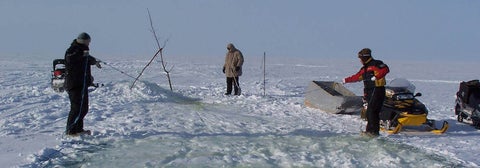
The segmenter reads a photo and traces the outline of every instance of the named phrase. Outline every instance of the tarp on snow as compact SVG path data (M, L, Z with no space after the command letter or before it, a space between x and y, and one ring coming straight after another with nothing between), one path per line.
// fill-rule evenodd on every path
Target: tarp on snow
M363 107L363 102L361 96L357 96L352 92L346 88L342 84L332 81L312 81L308 87L306 91L305 100L304 104L308 107L319 109L326 112L338 114L339 113L351 113L360 112Z

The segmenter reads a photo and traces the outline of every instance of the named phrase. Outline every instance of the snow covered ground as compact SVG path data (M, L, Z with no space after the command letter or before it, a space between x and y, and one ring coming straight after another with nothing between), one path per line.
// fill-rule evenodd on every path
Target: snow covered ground
M468 125L457 122L453 111L455 96L460 81L479 78L473 63L451 62L415 62L384 60L392 69L387 79L402 77L412 81L423 95L420 99L430 109L429 118L449 121L450 129L443 135L416 135L401 133L397 135L382 134L379 138L371 139L360 137L358 132L364 128L365 122L357 115L334 115L303 106L305 89L311 80L340 81L344 77L355 73L361 66L353 55L352 60L294 59L268 57L267 66L267 96L263 96L263 74L260 57L245 56L244 76L240 78L243 96L224 96L225 80L221 70L223 56L208 58L166 57L170 65L174 65L172 76L174 92L169 91L167 82L158 62L151 65L133 89L129 89L132 79L105 65L102 70L94 69L95 80L105 85L90 93L90 111L85 120L85 128L93 131L93 135L74 138L63 136L69 108L67 93L56 93L50 87L50 74L53 58L2 56L0 60L0 161L3 167L189 167L196 166L217 167L221 166L232 167L473 167L480 166L480 148L477 142L480 136L480 131ZM111 66L136 76L150 57L112 57L99 57ZM356 94L362 94L362 83L345 85Z

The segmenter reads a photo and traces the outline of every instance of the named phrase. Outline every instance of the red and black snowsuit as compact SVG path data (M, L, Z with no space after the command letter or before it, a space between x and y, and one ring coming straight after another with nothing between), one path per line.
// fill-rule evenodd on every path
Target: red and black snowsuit
M348 83L362 81L364 82L364 99L368 104L366 113L367 121L366 132L371 134L378 135L379 133L379 115L385 99L385 89L386 81L385 77L389 70L388 66L381 61L380 60L376 60L370 57L367 61L365 61L363 66L358 73L344 79L345 83Z
M93 79L91 75L91 69L90 65L96 65L96 59L88 54L89 48L87 45L81 44L74 40L71 45L67 50L65 54L66 77L65 82L65 87L70 99L71 106L67 122L66 131L67 134L75 134L83 131L83 119L88 112L88 87L92 85Z

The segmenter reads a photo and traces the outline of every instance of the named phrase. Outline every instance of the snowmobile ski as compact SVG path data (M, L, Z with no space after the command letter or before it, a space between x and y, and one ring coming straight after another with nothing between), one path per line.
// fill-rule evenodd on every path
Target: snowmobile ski
M442 134L446 132L448 130L449 126L448 122L446 121L444 121L442 127L438 129L433 126L429 124L423 124L428 127L424 130L412 129L405 130L407 129L403 129L402 130L403 126L402 124L399 124L391 129L387 129L383 127L382 126L381 130L389 134L396 134L400 132L401 131L407 133L414 133L427 132L435 134Z

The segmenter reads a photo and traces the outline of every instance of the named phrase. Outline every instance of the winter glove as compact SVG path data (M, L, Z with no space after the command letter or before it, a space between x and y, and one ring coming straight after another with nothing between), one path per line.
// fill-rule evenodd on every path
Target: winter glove
M223 70L222 70L225 75L225 67L223 67Z
M102 62L100 61L98 61L94 64L98 67L97 68L101 69L102 68L100 63Z
M240 67L238 65L235 69L235 71L239 71L240 69Z
M346 84L346 80L344 78L342 81L342 84Z
M376 77L374 75L371 79L371 81L375 81L376 79Z
M363 105L364 109L367 109L368 105L368 102L364 102Z
M91 80L91 83L87 86L94 86L94 82L93 84L94 80L94 77L92 76L90 76Z

